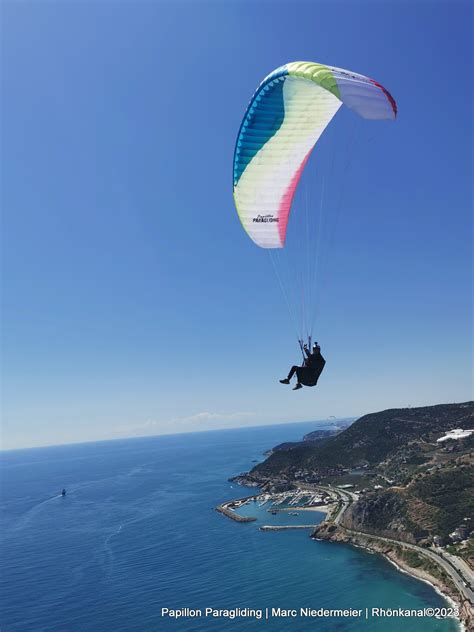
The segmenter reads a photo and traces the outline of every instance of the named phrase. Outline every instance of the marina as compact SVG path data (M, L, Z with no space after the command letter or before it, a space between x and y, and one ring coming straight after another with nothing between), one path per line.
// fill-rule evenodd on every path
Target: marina
M324 490L310 490L299 487L293 490L274 493L262 493L225 502L217 506L216 510L229 518L238 522L249 522L257 520L257 516L243 515L238 511L244 509L245 514L254 508L257 514L264 510L273 516L280 514L293 517L298 516L300 511L313 511L327 513L331 512L337 499L336 495ZM315 525L288 525L266 525L263 530L279 528L309 528Z

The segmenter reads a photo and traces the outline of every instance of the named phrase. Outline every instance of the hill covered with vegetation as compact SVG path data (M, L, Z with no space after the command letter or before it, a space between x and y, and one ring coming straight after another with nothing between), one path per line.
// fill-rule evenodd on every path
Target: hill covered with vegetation
M344 514L344 525L363 532L391 535L412 542L437 535L443 539L461 526L471 532L474 528L474 434L456 432L454 438L448 438L454 429L474 430L474 401L462 403L413 408L387 410L363 416L341 432L328 436L315 435L308 440L289 444L272 451L267 459L248 472L233 479L244 484L258 485L268 489L310 483L345 487L352 490L357 499Z
M474 401L460 404L447 404L418 408L392 409L363 416L343 431L319 444L308 442L301 442L292 449L275 451L263 462L254 467L250 474L259 479L278 476L291 479L294 474L302 469L323 476L329 473L350 468L373 468L379 466L385 461L390 462L394 460L400 465L400 461L407 465L403 470L410 471L410 465L417 466L430 459L429 450L423 449L423 444L436 448L445 448L443 444L436 445L436 440L448 431L456 428L467 429L474 428Z

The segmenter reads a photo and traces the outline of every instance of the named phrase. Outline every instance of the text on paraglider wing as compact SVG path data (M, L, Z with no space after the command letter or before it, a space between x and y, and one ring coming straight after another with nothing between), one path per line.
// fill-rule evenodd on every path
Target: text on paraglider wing
M253 220L254 223L270 223L279 222L279 218L275 217L270 214L266 214L268 215L257 215L257 217L254 217Z

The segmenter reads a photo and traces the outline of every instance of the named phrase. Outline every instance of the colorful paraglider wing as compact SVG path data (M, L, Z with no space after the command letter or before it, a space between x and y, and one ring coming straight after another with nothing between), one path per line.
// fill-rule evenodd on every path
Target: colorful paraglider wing
M288 219L294 194L304 167L315 144L339 108L343 104L367 119L395 119L397 110L396 103L388 91L375 81L353 72L309 62L294 62L277 69L264 79L250 102L240 128L235 148L233 181L235 205L244 229L257 245L264 248L282 248L285 241Z

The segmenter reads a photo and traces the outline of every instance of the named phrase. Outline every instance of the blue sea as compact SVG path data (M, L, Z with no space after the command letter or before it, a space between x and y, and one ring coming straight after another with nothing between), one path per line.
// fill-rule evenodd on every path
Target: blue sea
M423 608L447 606L447 602L428 585L401 573L383 558L346 545L311 541L308 531L259 532L262 523L280 523L283 518L258 509L258 522L242 524L232 521L213 510L219 502L251 493L227 481L230 476L249 469L265 451L281 441L296 440L317 425L305 423L82 444L5 452L1 453L1 632L45 631L78 632L233 630L320 630L326 632L378 631L383 632L452 632L460 629L456 621L421 618L386 619L274 617L267 620L249 617L223 618L202 617L174 619L162 616L162 608L221 609L248 608L316 609ZM322 520L322 513L293 517L298 524ZM62 487L67 489L66 497L59 496Z

